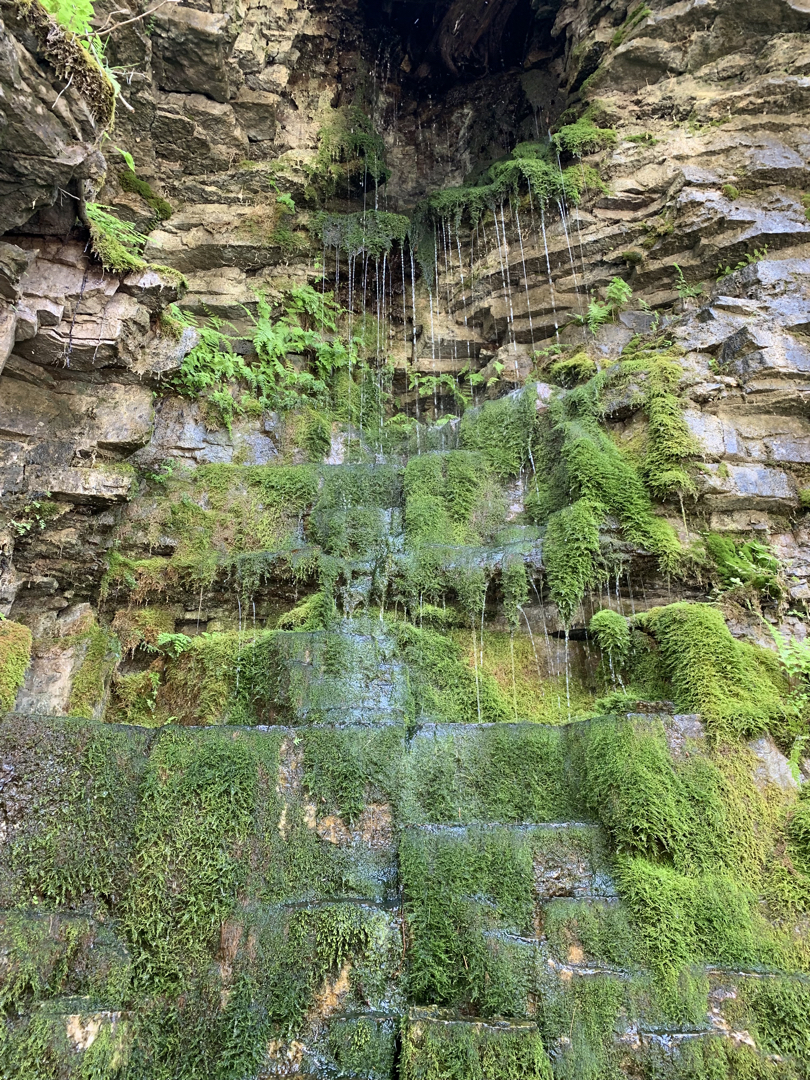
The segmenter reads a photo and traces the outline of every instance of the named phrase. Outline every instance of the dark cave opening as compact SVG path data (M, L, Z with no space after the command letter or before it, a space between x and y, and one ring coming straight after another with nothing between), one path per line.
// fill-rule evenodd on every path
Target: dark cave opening
M376 31L392 56L398 54L399 67L405 77L418 83L429 83L433 91L445 92L458 81L468 81L499 72L530 68L561 53L561 44L551 36L559 2L540 4L537 0L441 0L440 4L427 0L386 0L381 4L361 0L368 26Z

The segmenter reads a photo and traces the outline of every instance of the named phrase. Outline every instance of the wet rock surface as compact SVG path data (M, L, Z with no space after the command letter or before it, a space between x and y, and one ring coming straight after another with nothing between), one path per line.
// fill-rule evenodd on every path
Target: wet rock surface
M810 14L799 0L658 4L465 2L374 6L352 0L197 3L118 12L105 58L123 77L112 139L105 77L35 9L3 1L0 46L0 611L34 635L13 713L0 723L0 997L9 1002L7 1054L23 1076L43 1044L65 1075L263 1077L464 1078L750 1075L796 1080L806 1067L807 873L800 854L807 749L801 661L810 588L810 137ZM643 344L678 365L672 390L690 440L687 486L654 502L653 521L678 539L686 568L672 574L613 507L598 527L599 568L569 615L552 589L542 489L564 450L511 462L517 423L558 424L563 397L606 375L599 430L633 467L644 460L650 433L650 369L607 380ZM353 366L329 410L305 395L302 409L264 408L243 381L190 388L186 359L221 329L219 362L258 371L262 304L278 329L294 295L334 294L372 367L353 413ZM496 196L478 217L454 211L432 218L423 199L477 182L488 167L583 115L611 135L549 159L580 194ZM708 679L690 698L673 673L692 642L667 645L660 613L696 605L726 618L720 679L776 679L781 705L764 719L722 715ZM103 269L85 216L90 200L142 232L135 268ZM411 214L409 238L327 244L324 219ZM707 533L775 559L761 586L719 570L705 553ZM630 636L613 653L590 625L606 609ZM629 684L627 655L661 677L642 701ZM617 276L633 291L623 308L593 320ZM311 360L312 338L275 356L300 375ZM499 416L482 446L469 418ZM408 441L386 447L388 410ZM354 161L340 139L366 138ZM320 312L312 306L302 321L314 335ZM427 481L411 463L440 462Z

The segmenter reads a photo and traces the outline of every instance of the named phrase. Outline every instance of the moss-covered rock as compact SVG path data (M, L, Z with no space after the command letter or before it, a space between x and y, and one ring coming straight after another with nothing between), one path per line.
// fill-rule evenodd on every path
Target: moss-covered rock
M30 661L32 642L32 634L27 626L5 619L0 622L0 715L13 708L17 692L23 682L26 670Z

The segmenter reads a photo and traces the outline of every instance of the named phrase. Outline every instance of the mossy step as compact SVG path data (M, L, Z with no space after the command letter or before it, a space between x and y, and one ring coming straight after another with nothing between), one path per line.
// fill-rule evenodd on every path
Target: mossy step
M412 1008L403 1025L401 1067L401 1080L417 1080L456 1076L469 1080L552 1080L551 1066L537 1023L522 1019L501 1019L495 1020L462 1018L437 1009Z
M17 910L0 912L0 1004L4 1010L20 1010L34 999L49 1000L67 995L81 1000L83 1011L120 1008L129 988L131 973L131 958L116 920L100 921L92 916L61 911Z

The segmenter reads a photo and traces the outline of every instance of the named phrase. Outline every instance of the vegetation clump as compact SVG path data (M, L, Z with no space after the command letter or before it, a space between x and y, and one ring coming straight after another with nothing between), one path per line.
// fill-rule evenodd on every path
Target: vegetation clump
M141 257L147 238L131 224L122 220L109 212L110 208L96 203L86 203L85 210L90 232L92 250L101 263L105 270L122 273L144 269L147 264Z
M316 216L310 227L324 247L337 249L351 258L366 254L377 259L390 252L395 241L402 245L407 237L411 220L403 215L374 210L342 215L322 213Z
M535 1024L491 1025L464 1021L427 1010L413 1010L403 1036L402 1073L404 1080L483 1080L552 1080L552 1067Z
M26 670L30 661L32 642L32 635L30 629L22 624L3 619L0 622L0 715L13 708L17 693L23 682Z
M783 598L785 587L779 562L767 546L754 539L737 543L728 537L710 532L705 538L706 550L713 561L724 589L749 587L766 598L778 603Z
M153 212L155 224L168 220L173 215L173 208L169 202L156 194L147 182L137 177L133 169L127 167L119 175L119 181L124 191L137 194L143 199Z
M21 19L35 37L38 49L54 68L60 78L77 90L87 102L93 114L103 128L111 128L114 119L117 84L103 61L103 47L100 39L91 30L90 23L93 13L92 0L81 0L77 3L64 0L49 0L45 5L36 0L25 0L17 5ZM87 35L86 40L82 40L83 33Z
M386 183L392 173L385 162L385 147L381 137L375 128L372 120L357 104L328 110L328 117L318 132L318 150L314 163L309 170L311 183L317 193L327 197L351 187L366 188L371 181L375 186Z
M179 325L195 327L200 341L184 359L179 374L172 380L177 391L187 396L202 397L211 414L213 427L223 425L229 428L237 417L275 410L285 411L328 404L341 374L350 376L361 368L357 339L343 340L337 325L343 313L331 294L318 292L308 284L291 289L278 316L267 296L257 296L257 315L253 317L253 355L245 357L236 351L223 323L214 317L203 327L191 316L175 308L172 315ZM311 364L302 365L291 358L305 356Z
M494 211L505 203L518 201L526 196L541 207L551 202L564 200L577 205L588 190L602 190L603 186L596 170L581 163L562 169L549 143L525 142L517 145L509 157L495 162L473 184L442 190L431 195L416 207L410 231L410 239L427 280L432 280L435 260L436 227L449 221L458 227L464 218L474 227L488 211ZM600 131L591 125L593 132Z
M73 678L68 706L69 715L89 719L97 717L102 710L110 676L118 658L118 642L114 636L94 622L87 630L80 633L76 639L76 647L84 652L80 665Z
M681 547L673 528L654 513L651 497L682 496L696 489L685 466L697 449L684 419L677 389L681 368L668 342L645 343L637 339L627 347L621 361L553 399L543 433L542 445L533 457L538 468L526 506L534 521L545 525L544 558L551 591L565 621L569 621L586 590L603 580L608 571L609 555L603 551L601 532L608 517L618 520L627 541L655 554L664 573L676 572L681 558ZM647 420L643 454L637 463L622 451L602 425L603 418L623 395L643 410Z
M578 157L596 152L616 143L617 135L615 130L608 128L601 128L591 119L586 114L574 123L562 126L552 137L552 143L558 153L567 154Z
M652 15L652 11L647 4L642 2L630 11L628 13L624 21L614 34L610 44L615 48L621 45L636 27L646 18Z
M718 736L737 737L760 734L785 715L785 706L782 695L786 689L786 681L780 671L778 659L769 651L733 639L720 612L708 604L680 602L662 608L654 609L637 621L653 634L658 645L662 669L671 682L676 700L682 708L701 713Z

